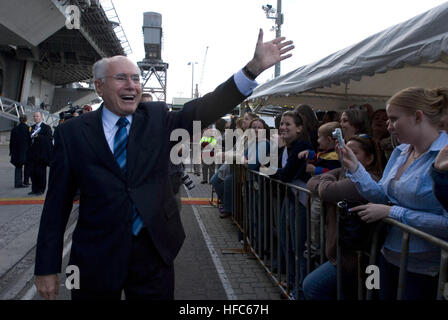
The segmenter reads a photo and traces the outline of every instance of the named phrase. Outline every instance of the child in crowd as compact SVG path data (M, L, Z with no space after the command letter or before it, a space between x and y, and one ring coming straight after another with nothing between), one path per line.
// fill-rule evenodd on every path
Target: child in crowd
M332 138L332 133L336 128L340 128L340 124L337 122L329 122L320 126L318 130L318 145L320 152L317 153L312 150L301 151L298 155L299 159L305 158L313 162L307 164L306 171L307 172L314 176L324 173L337 168L341 167L338 155L335 150L335 145L336 141ZM310 235L311 239L311 258L315 260L320 247L320 220L321 202L319 197L313 197L311 203L311 231Z
M305 158L310 161L307 165L306 172L307 172L313 175L316 175L327 172L333 169L340 167L339 157L335 150L335 141L332 136L332 132L337 128L341 128L338 122L329 122L319 127L318 134L318 145L320 152L316 153L315 151L311 150L306 150L299 153L299 159Z

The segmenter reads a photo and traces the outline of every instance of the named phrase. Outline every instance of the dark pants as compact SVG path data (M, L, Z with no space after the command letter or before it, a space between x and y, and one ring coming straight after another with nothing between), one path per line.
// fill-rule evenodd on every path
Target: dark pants
M22 184L22 174L23 172L22 167L24 166L20 165L15 167L15 172L14 187L20 187Z
M27 165L19 165L15 166L15 174L14 185L16 188L22 186L22 184L28 184L29 182L29 177L30 175L29 170L29 166ZM23 181L22 179L23 176Z
M165 264L155 248L149 235L144 227L137 237L133 237L132 249L129 264L128 274L123 288L125 294L126 300L174 300L174 266ZM96 292L82 289L82 283L80 283L81 288L71 290L72 300L121 300L121 290L113 292Z
M406 300L435 300L437 295L438 276L432 276L408 272L407 273L405 283L405 287L403 299ZM379 263L378 265L381 273L380 280L380 289L379 294L380 300L395 300L397 296L399 273L399 267L396 266L387 262L383 255L379 254Z
M214 163L209 165L204 163L202 163L202 173L203 181L206 181L208 184L215 172L215 165Z
M32 192L39 193L44 193L46 188L47 170L47 169L46 165L42 164L39 162L32 162L30 170L30 174L32 182Z

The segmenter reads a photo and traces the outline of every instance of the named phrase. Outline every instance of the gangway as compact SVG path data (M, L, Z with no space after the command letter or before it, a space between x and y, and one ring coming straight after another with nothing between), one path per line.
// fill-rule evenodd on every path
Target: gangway
M59 116L37 107L30 105L24 105L19 102L4 97L0 97L0 117L16 122L19 122L19 116L25 114L29 118L29 123L33 124L33 114L38 111L42 113L43 117L43 122L53 127L57 125L59 120Z

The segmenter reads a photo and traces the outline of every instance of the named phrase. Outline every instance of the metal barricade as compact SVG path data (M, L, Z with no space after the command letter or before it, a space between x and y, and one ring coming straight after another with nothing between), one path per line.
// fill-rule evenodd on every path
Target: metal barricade
M233 180L233 204L232 219L243 235L243 252L252 253L257 259L261 265L278 285L282 292L292 299L292 288L297 293L300 285L299 281L301 254L305 251L306 267L303 277L309 274L313 268L323 264L326 260L325 250L326 236L325 228L328 206L325 202L321 200L320 217L320 238L319 259L313 261L311 257L310 221L311 201L311 194L309 190L292 184L273 179L262 173L250 170L243 165L233 164L232 168ZM405 279L409 248L409 236L413 235L421 238L441 248L441 258L438 283L437 299L443 299L445 289L445 298L448 298L448 242L406 225L389 218L381 220L386 224L398 227L403 233L402 248L397 299L402 300L405 289ZM380 242L381 227L379 224L373 232L371 246L368 252L356 251L357 257L357 278L358 300L373 299L373 291L366 288L363 278L365 267L361 262L364 255L368 257L368 265L376 265L377 256L382 246ZM336 235L337 299L342 299L342 250L339 238L339 214L336 210L336 227L338 231ZM299 197L301 193L306 195L306 243L300 243L303 238L299 207ZM281 219L282 207L285 213L284 236L285 267L282 264L282 248L281 244L282 232ZM288 254L291 236L294 240L294 263L291 264ZM290 197L292 193L294 208L294 221L289 221L290 211ZM294 265L294 283L290 283L291 265ZM282 286L282 282L286 282L287 286ZM296 231L291 235L291 230Z

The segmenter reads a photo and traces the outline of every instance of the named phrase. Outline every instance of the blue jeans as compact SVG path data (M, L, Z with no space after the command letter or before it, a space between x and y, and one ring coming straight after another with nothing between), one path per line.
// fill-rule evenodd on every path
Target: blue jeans
M217 172L211 177L210 181L213 186L216 193L218 197L218 199L224 202L224 180L220 179L218 176L218 172Z
M288 253L288 263L289 271L288 284L294 286L295 276L295 253L297 249L298 260L299 264L299 291L298 300L303 298L302 286L303 280L306 274L306 259L304 256L305 244L307 236L306 235L306 209L300 202L298 205L298 210L301 230L299 230L299 235L298 243L299 247L295 248L295 236L296 232L295 227L295 198L290 191L289 198L289 230L290 234L289 241L289 249L286 253L286 201L283 201L283 203L280 215L279 227L281 248L285 258Z
M309 274L305 278L303 282L303 289L304 295L306 300L336 300L337 296L337 271L336 267L331 262L327 261Z
M210 181L214 188L216 192L218 197L224 204L223 212L232 212L233 206L233 175L226 176L224 180L218 177L218 173L215 173L212 177Z

